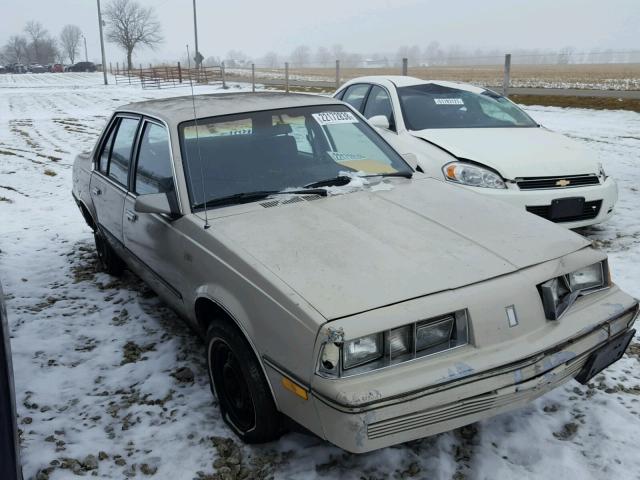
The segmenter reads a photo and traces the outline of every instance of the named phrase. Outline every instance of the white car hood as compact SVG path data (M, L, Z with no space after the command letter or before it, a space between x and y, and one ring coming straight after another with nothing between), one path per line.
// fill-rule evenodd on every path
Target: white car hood
M327 319L333 319L445 290L457 288L498 276L571 253L589 244L584 238L552 223L503 204L494 199L429 178L422 178L393 185L392 190L373 192L368 190L311 201L270 208L258 206L251 212L211 220L211 235L225 236L231 249L245 251L238 256L257 260L304 298Z
M539 128L470 128L448 129L430 129L410 132L415 136L428 141L446 150L459 159L471 160L488 166L498 171L504 178L558 176L599 173L598 156L587 147L562 135L541 127Z

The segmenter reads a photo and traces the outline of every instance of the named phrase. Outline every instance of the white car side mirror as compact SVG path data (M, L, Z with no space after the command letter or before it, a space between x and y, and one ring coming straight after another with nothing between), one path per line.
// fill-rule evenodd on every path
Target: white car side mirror
M373 126L377 128L382 129L389 130L390 127L389 122L386 116L382 115L376 115L368 119L369 123Z

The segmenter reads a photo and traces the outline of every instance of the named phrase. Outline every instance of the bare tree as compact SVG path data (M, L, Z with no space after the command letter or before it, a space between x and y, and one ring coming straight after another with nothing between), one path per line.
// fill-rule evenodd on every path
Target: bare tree
M291 54L291 61L293 66L300 67L304 67L308 63L310 55L310 50L308 46L302 45L295 48Z
M43 54L43 44L50 40L48 32L40 22L34 21L29 21L25 26L24 30L29 40L29 50L28 55L30 60L44 63Z
M326 67L330 64L332 59L329 51L326 47L320 46L317 50L315 56L315 60L319 66Z
M21 63L26 60L27 51L28 43L25 37L19 35L11 36L4 47L4 54L8 61L12 63Z
M75 25L66 25L62 30L60 35L61 53L67 56L72 64L75 63L75 57L78 51L82 34L81 29Z
M275 68L278 66L279 60L278 54L276 52L270 51L265 54L260 60L259 58L259 63L263 65L262 66L270 68Z
M153 7L144 8L134 0L114 0L105 8L104 15L108 22L107 33L107 40L118 45L126 52L128 68L132 69L132 57L135 47L144 46L154 49L163 40L160 23L156 19Z

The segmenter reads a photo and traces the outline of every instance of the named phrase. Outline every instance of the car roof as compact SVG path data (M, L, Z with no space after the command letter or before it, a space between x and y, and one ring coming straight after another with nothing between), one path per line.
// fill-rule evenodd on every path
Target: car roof
M244 92L242 93L222 93L199 95L194 96L197 118L204 118L208 117L274 109L321 105L343 104L338 100L324 96L305 94L290 94L278 92ZM118 112L131 112L145 114L162 120L171 125L176 125L185 121L193 120L194 116L192 96L180 96L133 103L122 106L117 109Z
M398 88L402 87L419 85L424 84L434 84L457 89L464 90L475 93L481 93L487 90L487 89L469 84L442 80L426 80L410 76L392 75L376 75L372 76L359 77L348 81L349 84L356 83L379 83L390 82Z

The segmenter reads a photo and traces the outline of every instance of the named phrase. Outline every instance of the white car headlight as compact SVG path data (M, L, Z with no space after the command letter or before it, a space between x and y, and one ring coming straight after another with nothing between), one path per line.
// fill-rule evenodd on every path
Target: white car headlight
M556 320L573 304L577 297L610 286L610 281L608 275L608 266L606 260L583 268L562 276L557 277L542 283L539 287L545 312L546 318L550 320Z
M496 173L488 169L470 163L462 162L452 162L445 165L442 169L446 180L451 182L458 183L465 185L487 188L505 189L506 185L500 176Z
M346 342L343 349L343 356L344 368L347 369L373 361L381 357L383 353L383 337L382 333L380 333L358 338L354 340Z
M371 371L423 357L468 344L469 340L468 314L466 310L460 310L450 314L410 324L343 342L332 343L328 342L323 344L318 364L318 373L326 377L338 378Z

